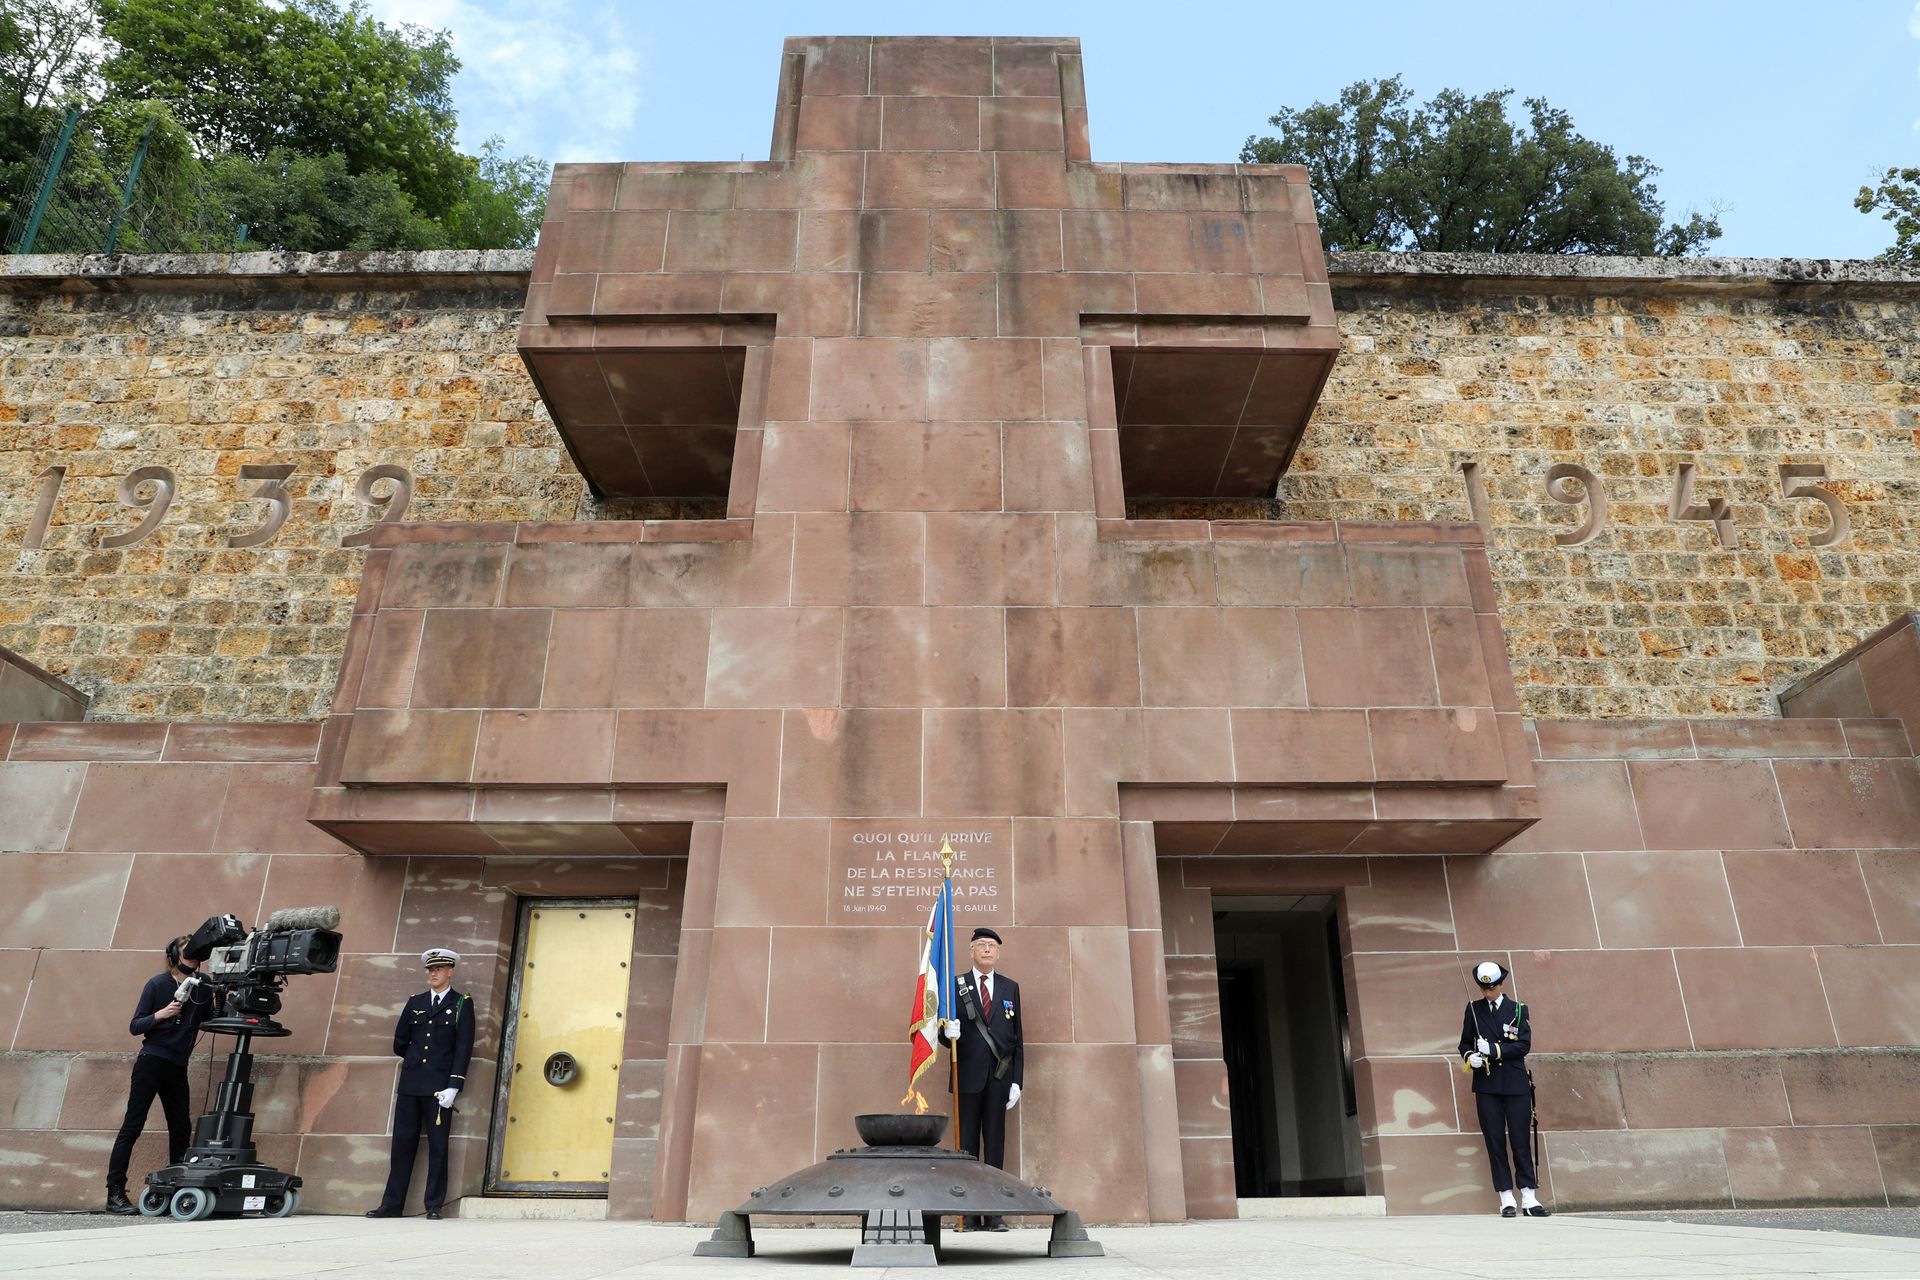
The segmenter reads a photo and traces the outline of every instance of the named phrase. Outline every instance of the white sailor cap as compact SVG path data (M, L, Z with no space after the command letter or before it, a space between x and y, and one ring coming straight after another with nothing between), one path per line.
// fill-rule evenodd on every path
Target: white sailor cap
M427 948L421 955L422 965L428 968L440 966L454 966L458 964L460 958L457 952L442 947Z
M1508 971L1495 961L1488 960L1481 963L1474 969L1474 979L1480 986L1489 987L1497 985L1508 976Z

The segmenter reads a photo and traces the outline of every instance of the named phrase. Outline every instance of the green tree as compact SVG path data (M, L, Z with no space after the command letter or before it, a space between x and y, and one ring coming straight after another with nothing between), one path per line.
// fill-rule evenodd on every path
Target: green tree
M1885 170L1877 186L1860 188L1853 204L1862 213L1880 212L1883 220L1893 223L1896 239L1879 257L1889 261L1920 260L1920 168L1895 168Z
M96 29L92 12L81 0L0 0L0 229L8 224L17 201L30 198L23 188L42 138L60 123L64 102L85 95L93 86L96 59L94 53Z
M1620 161L1611 148L1577 134L1568 115L1539 99L1526 99L1528 117L1523 127L1507 119L1508 89L1475 97L1448 88L1421 106L1397 76L1352 84L1334 102L1284 109L1269 119L1279 136L1249 136L1240 156L1244 163L1297 163L1307 167L1326 247L1336 250L1403 250L1506 253L1680 255L1695 253L1722 233L1717 217L1692 212L1686 222L1667 224L1652 179L1659 170L1639 155Z
M263 160L276 153L341 156L349 173L390 172L423 213L434 218L453 208L465 192L467 169L453 142L455 118L448 84L458 68L448 33L378 23L359 0L343 8L327 0L293 0L283 7L260 0L97 0L103 35L114 45L101 70L109 95L128 99L164 99L206 152Z

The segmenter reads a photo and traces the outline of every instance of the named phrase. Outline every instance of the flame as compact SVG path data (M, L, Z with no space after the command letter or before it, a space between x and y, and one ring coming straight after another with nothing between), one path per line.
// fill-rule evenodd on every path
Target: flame
M929 1105L923 1094L916 1089L910 1088L909 1094L900 1100L902 1106L911 1101L915 1108L915 1114L925 1114L929 1109Z

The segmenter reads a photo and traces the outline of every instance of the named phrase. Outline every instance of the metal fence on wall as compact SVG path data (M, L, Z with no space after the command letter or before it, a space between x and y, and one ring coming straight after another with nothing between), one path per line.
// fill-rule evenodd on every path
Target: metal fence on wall
M233 238L218 216L197 158L163 156L154 145L156 126L151 123L127 140L131 146L114 147L94 109L71 106L59 125L47 132L22 187L24 198L17 204L2 246L7 253L194 252L219 248Z

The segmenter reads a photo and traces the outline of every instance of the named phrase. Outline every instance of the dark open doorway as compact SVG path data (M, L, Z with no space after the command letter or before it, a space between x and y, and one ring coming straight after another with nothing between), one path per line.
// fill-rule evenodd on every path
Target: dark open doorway
M1362 1195L1365 1189L1333 895L1298 895L1273 898L1215 899L1215 929L1225 1056L1230 1100L1237 1197L1244 1198Z

